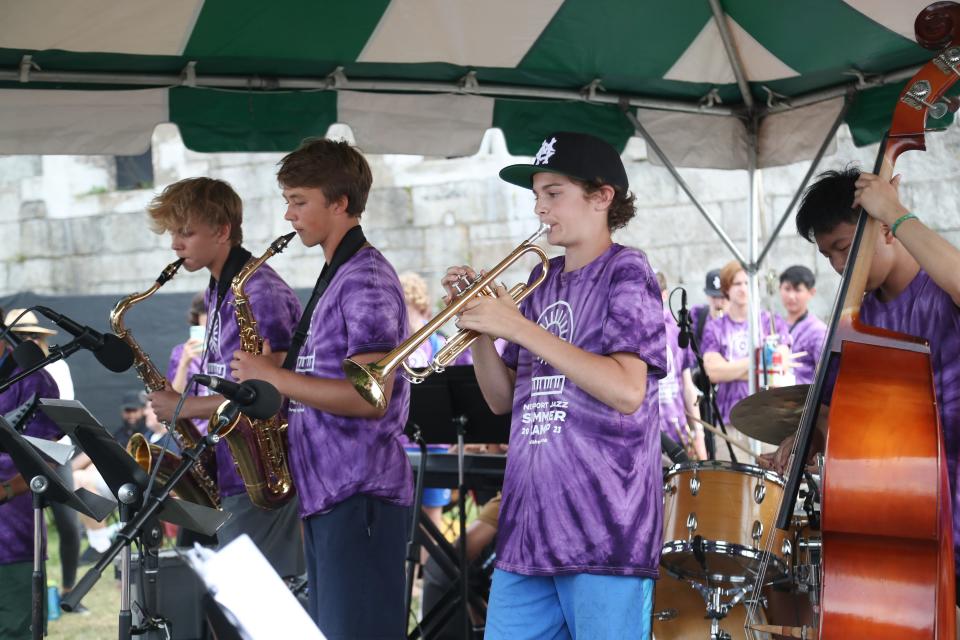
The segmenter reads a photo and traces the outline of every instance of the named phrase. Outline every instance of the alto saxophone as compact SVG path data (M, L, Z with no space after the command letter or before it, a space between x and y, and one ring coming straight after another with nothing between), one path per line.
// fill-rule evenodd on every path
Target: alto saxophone
M243 417L220 431L220 436L226 440L233 456L236 468L243 481L248 495L252 503L263 509L277 508L288 501L295 493L287 461L286 426L278 414L271 418L264 420ZM257 330L257 323L249 300L244 289L251 276L272 256L282 251L296 234L292 232L276 239L261 257L248 262L234 278L231 285L234 296L235 313L239 329L240 347L243 352L259 355L263 352L263 340Z
M135 293L119 301L110 313L110 322L113 332L130 346L134 354L134 367L147 392L152 392L164 389L167 381L158 369L133 338L123 322L124 315L131 307L148 298L173 277L185 260L181 259L168 265L149 289L142 293ZM182 487L178 485L177 492L181 497L218 509L220 502L218 488L215 481L207 472L214 460L209 449L181 481ZM180 458L167 450L160 459L161 447L148 443L141 434L134 434L128 444L128 451L149 473L153 460L161 466L157 476L164 483L179 465ZM191 420L180 417L170 431L181 450L194 446L202 436Z

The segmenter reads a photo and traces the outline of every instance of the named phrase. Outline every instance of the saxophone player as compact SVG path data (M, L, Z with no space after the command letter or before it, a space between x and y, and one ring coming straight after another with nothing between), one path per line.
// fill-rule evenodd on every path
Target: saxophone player
M396 638L405 634L404 589L404 556L412 493L412 471L400 439L409 409L409 385L404 379L386 382L387 402L382 410L370 406L344 377L340 363L347 357L366 362L376 361L403 341L408 330L403 292L397 274L380 252L366 243L359 225L373 178L367 160L347 143L321 139L307 142L282 160L278 178L288 205L285 217L307 247L321 246L327 264L303 316L283 369L267 357L238 352L232 365L237 380L265 379L291 400L288 435L291 468L299 496L306 548L311 616L327 638Z
M152 230L158 234L169 233L173 251L184 260L183 268L191 272L206 269L211 276L204 298L207 318L206 337L200 365L204 373L233 380L228 363L241 343L231 282L251 258L251 253L242 247L242 202L232 187L224 181L200 177L182 180L168 186L151 203L148 209ZM302 574L304 564L296 498L276 509L265 510L253 505L226 443L222 439L216 448L217 474L222 506L233 515L217 533L220 547L244 533L250 536L281 576ZM293 328L300 313L300 305L291 289L269 265L263 265L250 277L245 290L257 318L260 335L276 350L271 357L281 357L289 347ZM207 419L225 399L219 395L209 395L208 389L194 389L182 407L181 417ZM169 387L149 395L159 419L170 420L180 395Z

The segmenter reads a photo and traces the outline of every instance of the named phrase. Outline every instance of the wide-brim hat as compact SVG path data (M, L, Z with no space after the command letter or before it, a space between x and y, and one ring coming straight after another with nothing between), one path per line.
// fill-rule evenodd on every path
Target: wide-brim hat
M26 311L22 309L14 309L7 313L4 322L13 332L22 333L50 335L56 335L57 331L40 326L37 316L31 311ZM15 320L17 324L10 324L14 322Z
M532 188L533 174L545 172L555 173L589 182L598 181L604 184L608 184L626 193L629 187L626 171L618 151L606 141L589 134L574 132L556 132L546 136L533 160L533 164L516 164L505 167L499 172L499 176L505 181L524 188Z

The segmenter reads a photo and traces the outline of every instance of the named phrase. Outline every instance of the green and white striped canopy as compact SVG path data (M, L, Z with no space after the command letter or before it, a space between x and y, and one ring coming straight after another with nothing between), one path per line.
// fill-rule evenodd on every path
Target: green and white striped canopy
M513 154L531 155L547 132L560 129L591 131L622 149L635 130L623 109L630 109L678 166L745 167L752 147L761 168L811 157L839 114L845 93L856 96L845 118L859 144L878 140L905 80L932 55L913 40L913 21L928 0L79 0L0 0L0 153L135 153L146 149L155 124L175 122L189 148L199 151L282 151L292 149L305 137L323 135L333 123L348 123L363 150L451 156L475 153L486 128L501 127ZM745 104L724 38L739 59L760 124L755 136L748 133Z

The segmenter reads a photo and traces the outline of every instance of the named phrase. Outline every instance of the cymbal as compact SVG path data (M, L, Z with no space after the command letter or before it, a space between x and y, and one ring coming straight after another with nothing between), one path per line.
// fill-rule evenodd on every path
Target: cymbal
M795 433L799 425L809 386L805 384L777 388L761 391L738 402L733 408L730 415L732 426L745 435L770 444L779 445L786 437Z

